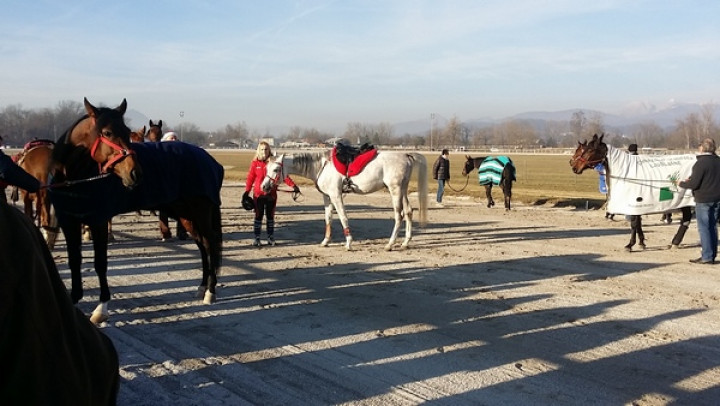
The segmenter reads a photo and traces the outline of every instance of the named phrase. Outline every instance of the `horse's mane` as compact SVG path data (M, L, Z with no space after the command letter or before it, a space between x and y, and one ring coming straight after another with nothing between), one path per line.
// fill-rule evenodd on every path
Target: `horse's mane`
M329 157L329 150L324 152L306 153L295 153L290 155L293 160L293 164L297 171L307 174L317 174L319 171L322 165L323 158L328 159Z

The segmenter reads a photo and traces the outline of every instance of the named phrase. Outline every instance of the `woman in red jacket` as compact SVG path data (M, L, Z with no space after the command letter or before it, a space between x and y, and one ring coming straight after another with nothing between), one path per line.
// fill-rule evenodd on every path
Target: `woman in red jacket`
M270 145L263 141L258 145L255 157L251 163L246 180L246 185L244 199L252 189L253 193L254 209L255 214L253 228L255 238L253 244L255 246L260 246L260 239L262 220L266 216L266 223L267 239L268 245L274 246L276 243L274 236L274 220L277 201L277 187L273 188L268 194L262 190L261 185L266 175L266 166L268 158L272 155ZM284 183L293 188L293 192L299 192L299 188L288 175L284 180Z

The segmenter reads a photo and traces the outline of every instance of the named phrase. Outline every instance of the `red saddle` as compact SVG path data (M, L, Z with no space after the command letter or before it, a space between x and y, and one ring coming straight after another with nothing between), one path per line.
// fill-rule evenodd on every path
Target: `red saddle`
M343 163L337 158L336 153L337 147L334 147L331 152L332 161L337 171L342 174L348 177L356 176L363 170L365 166L377 156L378 150L374 148L359 154L357 157L348 164Z

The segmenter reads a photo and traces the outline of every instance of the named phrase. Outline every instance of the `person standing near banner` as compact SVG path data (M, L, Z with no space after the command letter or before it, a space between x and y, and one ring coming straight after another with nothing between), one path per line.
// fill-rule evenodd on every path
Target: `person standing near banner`
M629 244L625 246L625 250L629 252L632 251L632 247L634 246L636 241L636 236L639 243L639 245L642 250L646 249L644 234L642 227L642 215L626 215L626 219L630 221L631 231L631 238ZM631 155L638 155L637 148L638 148L637 144L630 144L628 148L628 153Z
M444 194L444 190L445 184L450 179L449 158L449 152L447 149L443 149L441 155L438 157L433 166L433 179L438 180L438 188L436 198L436 202L440 207L442 204L442 199Z
M689 261L693 263L706 264L714 264L717 256L718 236L717 223L720 216L720 158L716 153L716 145L714 139L706 138L700 144L696 162L693 166L690 177L678 183L679 187L692 190L695 201L696 220L701 244L701 257Z

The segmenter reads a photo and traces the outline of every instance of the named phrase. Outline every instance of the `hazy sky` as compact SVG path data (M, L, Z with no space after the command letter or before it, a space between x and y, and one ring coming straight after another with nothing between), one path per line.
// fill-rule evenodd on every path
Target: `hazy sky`
M125 97L130 107L155 120L177 123L183 110L184 120L209 131L243 121L252 129L262 130L277 126L313 127L321 130L344 129L348 122L392 123L429 118L430 113L467 120L505 117L525 111L547 111L582 108L615 113L639 102L662 107L670 100L701 103L720 102L720 1L539 0L399 1L283 1L161 0L121 1L11 0L4 3L0 18L0 108L20 103L25 108L55 107L60 100L89 101L114 107Z

